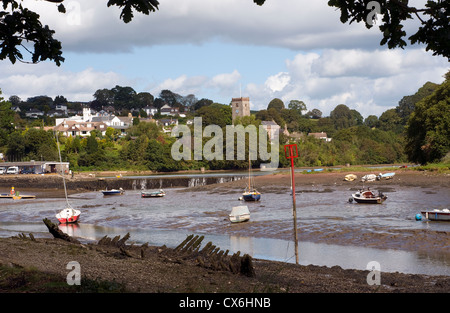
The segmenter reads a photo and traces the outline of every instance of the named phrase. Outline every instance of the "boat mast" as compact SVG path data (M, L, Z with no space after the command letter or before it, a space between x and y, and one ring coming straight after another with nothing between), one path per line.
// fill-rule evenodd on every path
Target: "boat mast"
M62 160L61 156L59 140L58 141L58 136L57 132L55 132L55 136L57 141L57 145L59 157L60 163L61 172L63 179L64 189L65 193L65 197L67 205L69 208L71 207L68 200L66 184L65 180L64 171L62 165Z

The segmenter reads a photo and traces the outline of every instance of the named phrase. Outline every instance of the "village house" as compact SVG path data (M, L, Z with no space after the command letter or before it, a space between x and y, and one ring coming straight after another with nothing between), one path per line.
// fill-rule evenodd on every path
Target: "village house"
M151 106L147 106L142 109L142 110L146 112L147 116L154 116L158 111L159 110L155 107Z
M44 115L44 112L41 111L33 108L31 109L25 113L25 116L28 118L38 118Z
M65 121L54 127L54 130L59 132L68 137L71 136L75 137L76 136L86 137L91 135L91 131L95 130L99 130L103 136L105 135L107 127L108 127L105 123L101 122L66 121Z
M332 139L327 137L327 133L323 132L319 132L321 133L309 133L308 136L312 136L318 139L325 140L326 142L330 142L331 140Z
M166 104L163 106L162 106L160 111L161 113L161 115L171 115L176 116L174 115L179 115L179 109L177 107L173 107L173 108Z

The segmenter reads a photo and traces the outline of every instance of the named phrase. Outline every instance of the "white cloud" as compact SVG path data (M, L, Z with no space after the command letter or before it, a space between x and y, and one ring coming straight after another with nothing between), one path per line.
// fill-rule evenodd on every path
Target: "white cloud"
M287 72L280 72L269 77L264 85L251 84L247 86L247 90L257 109L265 109L270 100L276 97L282 99L286 104L291 100L301 100L305 102L309 110L316 108L320 109L325 117L339 104L345 104L352 109L358 110L363 116L378 115L390 108L396 107L403 96L414 94L422 85L428 81L439 83L443 81L443 74L449 69L446 61L441 58L434 57L420 49L410 50L377 50L370 52L362 50L352 49L341 50L329 49L320 54L316 53L298 54L291 60L286 61Z
M100 72L89 68L76 72L65 71L61 68L55 69L53 64L24 65L26 64L7 65L3 61L0 65L0 71L5 72L10 72L10 75L0 77L0 85L6 98L12 95L18 95L22 100L39 95L46 95L53 98L58 95L64 95L68 100L87 101L91 101L96 90L106 88L111 88L116 85L128 85L132 82L114 72ZM13 74L11 68L18 69L17 74Z
M265 83L266 87L273 92L279 92L283 90L289 83L291 79L288 73L284 72L282 72L275 75L268 77Z

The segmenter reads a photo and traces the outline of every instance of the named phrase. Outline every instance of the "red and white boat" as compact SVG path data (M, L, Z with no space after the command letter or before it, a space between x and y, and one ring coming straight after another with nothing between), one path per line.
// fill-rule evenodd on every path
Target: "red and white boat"
M56 213L56 217L61 224L75 223L78 222L81 212L81 211L71 208L67 208L63 210L61 210L57 215Z

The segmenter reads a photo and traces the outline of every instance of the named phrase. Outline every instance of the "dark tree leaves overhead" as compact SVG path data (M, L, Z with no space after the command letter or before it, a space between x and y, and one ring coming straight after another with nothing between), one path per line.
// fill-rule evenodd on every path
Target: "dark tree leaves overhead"
M18 0L1 0L1 4L3 11L0 11L0 60L8 59L14 64L17 60L28 63L37 63L41 61L50 60L54 61L58 67L64 61L64 57L62 57L62 47L61 42L54 38L55 31L51 29L46 25L42 25L38 14L22 6L22 1ZM109 0L106 6L117 6L122 9L120 17L125 23L129 23L134 17L133 12L136 11L147 15L152 12L158 9L159 2L155 0ZM65 13L64 0L43 0L56 4L55 12ZM31 54L31 59L24 56L25 52Z
M376 1L380 6L380 13L382 17L379 28L383 35L380 45L387 45L389 49L405 47L407 44L405 40L406 34L403 23L409 19L417 19L420 23L420 27L416 33L407 38L411 44L417 44L421 43L426 45L426 50L433 51L433 55L441 55L450 59L450 1L446 0L427 0L423 8L417 8L409 5L407 0L378 0ZM375 10L371 6L367 7L371 0L329 0L327 5L337 8L341 11L340 19L342 23L364 22L369 29L374 26L367 23L367 18L377 16L371 13ZM263 5L266 0L253 0L257 5Z

